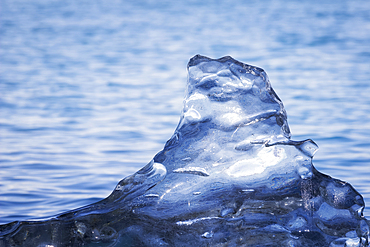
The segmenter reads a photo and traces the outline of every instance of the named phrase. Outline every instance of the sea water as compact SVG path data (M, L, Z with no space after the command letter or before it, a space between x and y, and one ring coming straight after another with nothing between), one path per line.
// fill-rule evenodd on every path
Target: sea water
M351 183L365 199L366 205L370 205L370 115L370 84L370 5L365 1L188 1L181 2L155 1L19 1L2 0L0 8L0 223L48 216L95 202L109 195L119 180L143 167L164 145L178 124L186 78L186 65L190 57L198 53L216 58L229 54L239 60L265 69L275 90L285 104L293 140L313 139L320 147L313 160L315 167L322 172ZM364 215L369 218L369 209L365 209Z

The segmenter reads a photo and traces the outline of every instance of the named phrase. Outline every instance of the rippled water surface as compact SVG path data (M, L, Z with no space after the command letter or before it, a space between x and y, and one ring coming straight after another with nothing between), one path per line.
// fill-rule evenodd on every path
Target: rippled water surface
M161 149L176 127L179 119L186 82L186 65L189 58L198 53L215 58L231 54L235 59L266 69L273 87L283 101L287 111L293 140L312 139L321 147L314 159L314 165L320 171L350 183L364 196L366 203L370 207L370 5L367 1L178 1L41 1L2 0L0 4L0 201L0 223L48 216L98 201L110 194L119 180L141 168ZM370 211L367 207L364 214L370 218Z

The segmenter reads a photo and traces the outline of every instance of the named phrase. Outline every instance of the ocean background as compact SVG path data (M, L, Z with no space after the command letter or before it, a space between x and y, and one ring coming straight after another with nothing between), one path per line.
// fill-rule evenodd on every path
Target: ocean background
M313 139L320 147L313 160L314 166L320 171L331 176L351 183L363 196L368 207L363 213L370 219L370 1L338 1L316 0L250 1L235 0L227 1L192 1L56 0L0 0L0 223L49 216L92 203L107 197L121 179L133 173L149 162L171 136L179 121L187 77L186 66L189 59L196 54L217 58L228 55L240 61L263 68L268 74L273 87L284 103L287 112L293 140Z

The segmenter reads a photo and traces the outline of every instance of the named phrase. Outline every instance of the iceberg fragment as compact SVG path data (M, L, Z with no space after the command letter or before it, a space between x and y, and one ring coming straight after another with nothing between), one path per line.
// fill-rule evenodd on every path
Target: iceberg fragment
M190 59L188 66L188 85L180 121L173 135L162 150L143 168L134 174L120 181L110 196L99 202L40 221L15 222L0 226L0 246L288 246L369 246L369 222L363 217L364 202L362 196L349 184L318 172L312 164L312 158L318 148L312 140L292 141L283 103L272 88L266 73L262 69L239 62L230 57L212 59L198 55Z

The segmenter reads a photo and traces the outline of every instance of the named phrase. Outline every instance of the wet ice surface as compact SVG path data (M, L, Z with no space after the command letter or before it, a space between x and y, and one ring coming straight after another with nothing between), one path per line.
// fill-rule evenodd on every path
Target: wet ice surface
M271 245L288 246L368 246L369 226L363 215L364 203L362 196L349 184L318 172L312 165L312 158L318 148L312 140L292 141L283 103L271 87L267 75L262 69L241 63L230 57L225 57L215 60L197 55L190 60L188 66L189 75L186 95L180 121L173 135L162 150L142 169L120 181L109 197L97 203L38 222L16 222L1 226L1 244L7 246L69 246L89 245L123 246L267 246Z

